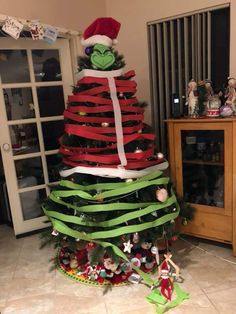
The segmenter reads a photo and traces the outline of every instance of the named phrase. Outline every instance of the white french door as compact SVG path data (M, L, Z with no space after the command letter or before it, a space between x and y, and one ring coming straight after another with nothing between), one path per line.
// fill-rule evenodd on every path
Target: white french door
M71 86L73 86L73 78L69 42L65 39L58 39L52 46L40 41L34 41L30 39L20 39L0 38L0 142L5 176L15 234L18 235L46 227L45 220L40 204L50 192L50 187L59 180L58 166L60 159L58 152L58 139L63 132L63 113L66 103L67 95L71 93Z

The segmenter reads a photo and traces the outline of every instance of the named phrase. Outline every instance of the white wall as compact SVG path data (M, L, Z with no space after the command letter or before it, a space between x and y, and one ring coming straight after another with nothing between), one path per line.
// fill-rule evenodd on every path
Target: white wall
M236 22L233 18L234 12L236 12L236 0L227 1L207 0L190 1L188 0L134 0L130 1L122 0L106 0L107 10L107 16L111 16L121 22L121 28L118 40L118 44L117 48L119 52L124 54L127 66L125 67L128 69L134 69L136 72L136 80L138 84L138 96L140 100L145 100L150 103L150 93L149 71L148 58L147 35L147 22L177 15L208 7L230 2L231 6L231 45L230 49L231 53L230 62L230 76L236 76L236 58L234 57L236 54L236 42L234 38L234 29L236 32ZM148 123L151 121L150 105L146 110L145 119Z
M39 19L42 23L49 24L79 31L82 30L95 19L100 16L106 16L106 4L105 0L39 0L35 1L31 0L0 0L0 14L3 14L17 17L25 19Z

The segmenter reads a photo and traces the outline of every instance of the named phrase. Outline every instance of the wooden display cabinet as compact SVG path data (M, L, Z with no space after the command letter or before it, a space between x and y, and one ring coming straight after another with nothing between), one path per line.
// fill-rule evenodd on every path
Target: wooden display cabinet
M193 206L196 210L193 221L189 222L186 226L181 226L182 232L195 236L232 244L233 248L233 254L236 255L236 152L236 118L205 118L203 119L173 119L167 120L168 129L169 155L171 178L176 189L177 195Z

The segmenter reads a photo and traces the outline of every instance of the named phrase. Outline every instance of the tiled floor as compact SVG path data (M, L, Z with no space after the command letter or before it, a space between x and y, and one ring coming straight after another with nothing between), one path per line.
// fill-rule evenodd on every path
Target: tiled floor
M102 288L90 287L76 283L54 270L50 272L50 259L54 254L53 249L47 248L39 251L39 239L37 235L15 240L12 229L6 226L0 225L0 314L42 314L46 313L55 314L71 314L75 313L82 314L155 314L154 306L146 302L145 297L150 291L147 287L141 284L114 288L105 294ZM168 314L178 313L183 314L213 314L217 313L228 314L236 314L236 258L232 257L231 249L209 244L192 239L188 239L191 243L179 239L172 248L173 260L182 268L182 274L185 280L181 285L184 290L190 293L191 297L175 309L169 310Z

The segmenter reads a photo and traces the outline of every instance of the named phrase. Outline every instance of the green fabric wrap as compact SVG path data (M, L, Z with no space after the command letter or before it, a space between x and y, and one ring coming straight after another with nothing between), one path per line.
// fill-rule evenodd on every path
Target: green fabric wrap
M65 197L78 196L84 199L90 200L105 199L105 198L117 196L130 193L149 186L154 185L165 185L169 182L169 178L162 178L150 181L138 182L133 182L130 184L123 183L119 188L110 189L109 191L105 191L101 193L94 195L92 195L84 191L80 190L66 190L52 191L52 195L56 197ZM99 184L99 186L98 190L103 190L103 184ZM88 191L88 186L87 189Z
M165 185L169 183L169 178L161 177L162 171L156 171L131 182L106 183L102 183L90 185L79 185L67 180L62 180L59 185L64 188L68 188L68 190L56 190L52 191L49 197L55 204L63 205L78 212L89 213L95 213L101 211L113 211L122 210L126 211L123 215L109 220L98 222L84 220L80 217L61 213L58 211L53 211L43 205L43 210L51 221L54 228L61 233L74 238L94 242L104 247L111 247L115 253L117 255L126 261L129 261L125 254L116 246L105 240L111 238L118 237L122 235L138 232L162 225L178 216L179 212L179 207L176 201L176 196L172 193L165 202L127 203L112 202L108 204L90 204L82 206L77 206L63 199L73 196L78 196L83 199L96 202L99 199L103 199L124 196L130 193L134 193L139 190L154 185ZM176 206L176 211L163 215L149 222L142 222L138 224L124 226L125 223L168 207L172 205ZM71 224L73 224L77 227L84 226L93 228L95 227L104 228L104 230L87 233L72 229ZM152 285L153 282L147 274L141 271L133 265L133 267L141 276L147 284ZM93 196L94 191L99 192ZM70 227L66 224L70 224Z
M161 185L166 186L169 182L169 178L161 177L162 171L156 171L130 182L106 183L101 183L90 185L80 185L67 180L63 180L59 183L63 190L58 189L51 192L49 199L59 206L62 205L79 213L88 213L88 218L90 213L123 211L125 213L115 218L103 221L94 221L87 219L86 220L78 216L60 213L59 211L52 210L44 204L43 210L51 221L54 229L61 233L74 238L96 243L105 248L110 247L114 252L118 256L125 261L130 263L129 259L121 249L112 243L108 242L107 239L142 231L160 226L178 217L180 209L175 196L172 190L169 196L165 202L150 202L134 203L122 202L122 197L153 185L159 186ZM159 290L155 290L147 297L148 301L155 304L158 314L162 314L168 309L174 307L189 296L181 290L177 284L175 284L176 297L175 300L166 303L166 299L160 294ZM156 281L152 280L150 275L140 270L139 268L132 264L132 268L139 274L146 285L151 286L156 285ZM125 225L125 223L156 212L157 217L153 216L152 221L135 224ZM78 197L89 204L78 206ZM79 229L85 227L87 231L91 226L91 232L81 232L74 229ZM172 206L172 212L165 212L165 208ZM75 204L71 199L65 200L71 197L75 197ZM103 228L103 230L93 231L97 228ZM157 215L161 209L160 216Z

